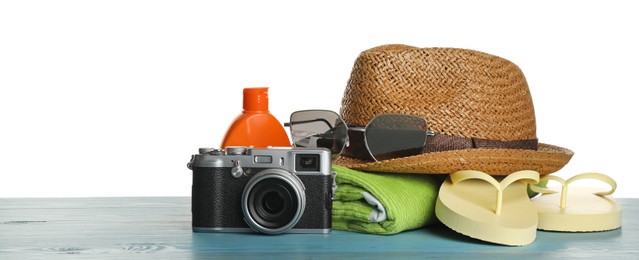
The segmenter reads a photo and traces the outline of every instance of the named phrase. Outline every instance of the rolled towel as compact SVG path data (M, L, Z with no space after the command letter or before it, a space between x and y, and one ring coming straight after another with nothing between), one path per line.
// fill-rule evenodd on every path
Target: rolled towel
M337 230L342 230L376 234L394 234L407 230L416 229L436 221L435 208L438 190L442 182L438 176L419 174L400 174L368 173L334 165L333 170L336 174L337 187L333 201L332 216L332 227Z

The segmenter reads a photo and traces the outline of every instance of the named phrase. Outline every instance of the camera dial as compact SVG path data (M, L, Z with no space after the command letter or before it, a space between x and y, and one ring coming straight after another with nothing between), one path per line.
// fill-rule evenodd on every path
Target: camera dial
M244 171L240 164L240 162L239 160L235 160L234 165L231 170L231 175L236 179L241 177L244 175Z
M243 146L228 146L230 147L226 147L226 153L229 155L241 155L246 153L247 151L247 147Z
M213 148L199 148L199 154L202 155L225 155L225 151L223 149Z

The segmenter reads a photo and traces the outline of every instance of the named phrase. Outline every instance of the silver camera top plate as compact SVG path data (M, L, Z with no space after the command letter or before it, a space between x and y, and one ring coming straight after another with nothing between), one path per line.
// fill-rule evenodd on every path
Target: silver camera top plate
M276 147L263 148L227 147L226 152L220 149L200 148L200 154L192 156L191 160L188 164L189 168L198 167L226 167L231 168L235 167L250 168L279 168L298 175L331 175L331 153L328 149L322 148Z

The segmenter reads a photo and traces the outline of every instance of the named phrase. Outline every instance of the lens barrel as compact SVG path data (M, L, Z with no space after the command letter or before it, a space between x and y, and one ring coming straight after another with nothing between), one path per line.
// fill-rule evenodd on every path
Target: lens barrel
M295 226L303 214L306 202L306 198L303 185L300 179L296 175L280 169L267 169L258 173L250 179L244 189L242 196L242 210L246 223L256 231L268 234L280 234L290 229Z

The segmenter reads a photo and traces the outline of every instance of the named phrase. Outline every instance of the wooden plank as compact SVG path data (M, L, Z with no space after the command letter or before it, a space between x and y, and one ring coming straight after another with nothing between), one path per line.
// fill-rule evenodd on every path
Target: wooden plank
M190 198L186 197L154 198L80 198L58 199L0 199L0 259L47 258L65 258L71 255L91 257L129 258L137 256L147 258L195 258L212 256L223 257L240 256L253 257L296 258L310 256L319 258L342 257L454 257L493 258L502 255L513 257L587 257L624 258L637 256L639 240L639 199L619 199L624 210L622 229L607 232L583 233L539 232L537 239L532 245L521 247L510 247L491 244L464 237L441 225L435 225L422 229L389 236L362 234L334 230L331 234L287 234L272 236L257 234L235 234L195 233L191 232Z

